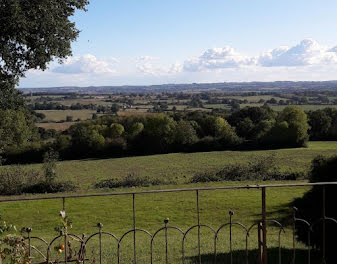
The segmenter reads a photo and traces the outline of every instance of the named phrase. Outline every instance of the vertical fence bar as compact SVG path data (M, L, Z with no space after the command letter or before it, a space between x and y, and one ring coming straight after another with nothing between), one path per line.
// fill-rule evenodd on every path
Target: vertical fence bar
M293 254L292 263L295 264L296 254L296 208L293 208L293 235L292 233L293 237Z
M322 219L323 217L322 226L322 263L325 264L326 262L326 187L324 184L322 187Z
M138 263L137 262L136 257L136 219L135 202L135 193L132 194L133 211L133 230L134 230L133 234L133 238L134 254L134 264Z
M266 217L266 187L262 187L262 228L263 234L262 232L263 238L263 264L267 264L267 234Z
M27 228L28 238L28 255L30 259L31 257L31 234L32 228Z
M260 221L257 226L258 227L257 231L258 229L258 262L259 264L263 264L262 261L262 243L263 245L261 235L262 225Z
M197 211L197 216L198 232L198 250L199 264L201 264L201 249L200 232L200 217L199 200L199 192L200 191L196 190L196 195Z
M168 227L167 229L167 225L169 221L169 220L167 217L164 221L165 225L165 246L166 260L166 264L168 264L168 236L167 231Z
M99 233L99 254L100 264L102 264L102 229L103 225L102 223L98 223Z
M308 234L308 264L312 263L311 262L311 235L310 233L311 231L309 227Z
M230 231L229 229L230 233L229 235L230 241L230 263L232 264L233 260L232 255L232 217L234 213L232 213L234 212L230 210L229 213L230 218L229 219L229 225Z
M67 264L67 230L66 230L65 229L64 240L64 263ZM62 197L62 209L65 214L66 208L66 198L64 197ZM66 228L67 229L67 226Z

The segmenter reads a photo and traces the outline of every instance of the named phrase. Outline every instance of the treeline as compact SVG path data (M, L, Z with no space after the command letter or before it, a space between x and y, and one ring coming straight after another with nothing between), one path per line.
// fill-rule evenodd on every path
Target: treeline
M41 162L43 155L47 149L52 148L59 153L61 159L76 159L94 157L117 157L129 155L146 155L160 153L210 151L232 149L266 149L305 146L308 140L337 140L337 110L330 108L305 113L301 108L294 106L288 106L281 112L277 112L266 106L261 107L246 107L230 114L222 113L188 112L179 112L168 114L156 114L144 116L136 116L122 117L114 115L103 116L93 120L80 122L61 133L41 129L37 130L32 125L32 121L27 122L27 118L18 111L0 111L0 142L8 142L2 149L2 159L9 163L18 163Z
M307 116L301 108L291 106L286 108L279 114L268 107L248 107L229 115L218 115L200 112L165 114L156 114L147 116L129 117L106 116L93 120L82 122L74 125L58 136L53 143L33 142L24 146L11 145L6 147L5 158L8 163L41 161L45 149L50 147L59 152L62 159L74 159L92 157L116 157L126 155L143 155L159 153L208 151L217 150L250 148L303 147L308 139L308 125Z

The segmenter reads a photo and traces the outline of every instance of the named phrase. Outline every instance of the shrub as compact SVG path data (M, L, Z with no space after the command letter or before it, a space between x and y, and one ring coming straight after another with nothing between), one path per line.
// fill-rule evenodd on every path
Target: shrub
M124 178L112 178L104 180L101 181L95 184L95 188L110 188L133 187L147 187L153 185L169 184L173 184L175 182L171 181L166 181L159 179L151 179L147 176L141 176L135 173L130 173Z
M23 167L18 165L19 166L14 166L2 168L0 172L0 195L17 195L22 194L24 189L31 185L37 184L42 178L40 172L32 169L28 170L23 169Z
M297 207L299 211L298 214L312 224L322 218L322 186L314 186L311 190L304 194L302 198L297 199L293 202L293 206ZM337 182L337 156L329 157L317 156L312 162L310 174L310 182ZM327 220L326 233L326 243L327 263L334 263L335 259L333 255L335 251L335 239L337 235L337 229L335 224ZM330 186L326 186L326 216L337 220L337 212L335 209L335 194L337 191L337 187L334 185ZM322 224L316 224L311 237L311 244L317 248L321 248L322 242ZM307 244L308 244L307 237L307 228L303 225L297 225L296 228L297 235L299 240Z
M214 182L221 181L221 178L216 175L215 173L209 172L200 172L195 174L190 181L191 183L206 182Z
M34 194L43 193L51 193L68 192L76 190L78 188L71 182L53 182L49 183L42 181L39 182L35 184L29 185L23 188L22 192L25 193L36 193Z
M227 165L220 170L214 173L208 172L204 172L195 174L190 181L191 183L202 182L232 181L237 181L256 180L260 181L271 180L293 180L306 178L305 172L287 171L280 171L277 167L275 161L275 156L271 155L265 156L252 158L248 164L231 164Z

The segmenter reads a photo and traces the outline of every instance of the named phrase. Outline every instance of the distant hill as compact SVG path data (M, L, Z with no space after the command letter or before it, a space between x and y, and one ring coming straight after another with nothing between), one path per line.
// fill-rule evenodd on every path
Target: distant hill
M325 81L319 82L301 81L297 82L287 81L277 81L275 82L236 82L214 83L203 83L181 84L166 84L160 85L138 86L124 85L126 86L97 86L81 87L75 86L55 87L45 88L47 87L35 88L21 88L19 89L25 93L69 93L92 94L132 93L158 93L167 92L169 93L178 92L249 92L258 91L265 92L269 91L282 92L305 90L337 90L337 81Z

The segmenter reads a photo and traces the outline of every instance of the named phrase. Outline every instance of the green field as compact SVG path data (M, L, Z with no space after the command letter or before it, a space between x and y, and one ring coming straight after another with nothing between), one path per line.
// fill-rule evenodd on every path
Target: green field
M130 173L134 173L152 178L156 178L167 179L182 184L186 183L195 173L204 171L221 169L225 164L242 163L247 163L252 157L263 156L274 154L278 165L281 170L287 170L306 171L309 169L311 160L318 155L332 155L337 154L337 142L310 142L308 148L300 148L258 151L223 151L190 153L178 153L159 155L129 157L125 158L101 159L77 160L58 162L57 169L61 180L69 180L74 182L82 190L89 190L97 181L114 177L124 177ZM41 165L29 165L29 167L39 168Z
M101 221L104 225L104 230L111 232L118 237L132 228L132 195L125 196L72 199L65 200L67 213L73 222L73 228L71 232L80 235L84 233L88 235L97 231L96 224ZM180 193L148 194L136 195L136 226L147 230L153 234L157 230L163 226L163 221L166 217L170 217L170 224L181 228L185 231L191 226L197 224L195 197L195 192ZM233 221L239 221L248 227L260 218L261 190L228 190L224 191L200 191L200 223L209 225L216 229L229 220L228 210L233 210L235 214ZM33 235L41 236L49 240L57 234L52 230L58 223L58 213L62 208L62 200L38 201L7 203L0 204L1 213L6 220L16 224L20 227L33 226ZM307 189L302 187L267 191L268 204L267 202L268 217L275 219L283 218L291 213L289 204L294 198L302 196ZM181 236L176 231L169 231L170 259L171 263L180 263ZM139 263L149 263L149 257L148 253L150 241L147 237L139 233L137 237L138 244L137 251ZM186 256L192 259L190 263L194 263L194 257L197 253L197 234L195 229L188 237L186 247ZM213 249L213 242L212 233L205 229L201 229L202 254L210 254ZM132 235L128 235L122 246L122 263L132 263ZM245 234L241 229L233 228L233 250L242 250L245 246ZM157 239L154 247L156 263L164 263L164 238L162 234ZM113 257L116 264L116 244L104 236L103 243L104 248L103 253L105 257ZM228 228L221 231L218 243L218 253L228 253ZM249 247L251 258L255 260L256 248L256 239L257 229L252 229ZM273 248L277 246L277 238L278 229L270 227L268 235L269 247ZM282 247L291 248L291 229L286 227L286 233L282 237ZM238 183L215 183L211 184L197 184L178 187L192 187L233 185ZM97 259L97 243L95 248L90 248L89 255L93 249ZM243 263L243 254L237 254L241 261L236 263ZM131 188L123 191L132 191L145 190ZM242 182L242 186L253 182Z
M312 158L318 155L332 155L337 154L337 142L310 142L308 148L289 149L262 151L229 151L185 154L181 153L112 159L71 161L58 162L58 169L61 179L74 181L79 187L79 193L99 192L92 189L93 184L99 180L111 177L123 177L129 173L134 172L151 177L162 177L176 180L178 185L120 189L111 192L132 192L152 189L183 188L255 184L257 182L230 182L199 184L186 184L193 174L205 170L217 169L228 163L248 162L251 157L275 153L279 166L283 169L308 170ZM132 195L103 197L71 199L67 199L66 204L67 213L73 222L73 233L80 235L84 233L88 235L97 231L96 224L101 221L104 225L104 230L112 232L119 237L124 233L132 228ZM163 226L163 221L166 217L170 217L170 224L181 228L185 231L191 226L197 223L196 215L195 192L178 193L142 194L136 195L136 226L147 230L153 233ZM228 210L235 211L234 220L248 226L260 218L261 206L261 190L242 190L200 191L200 223L209 225L216 229L222 224L229 221ZM26 226L33 226L33 234L50 239L57 234L52 230L58 223L58 213L62 208L62 200L53 200L0 203L0 213L8 222L16 223L18 227ZM271 189L267 191L267 204L268 218L278 219L287 218L291 212L290 203L294 198L301 197L308 187L297 187L294 188ZM171 231L169 235L170 255L170 263L180 263L181 237L177 232ZM237 250L238 260L234 263L244 263L244 254L245 236L241 230L233 229L233 249ZM149 239L141 234L137 234L138 248L137 246L138 263L149 263ZM208 254L212 253L213 240L210 232L202 228L201 236L203 263L212 263ZM186 249L187 263L195 263L197 252L196 232L193 231L187 240ZM129 234L122 246L122 254L121 263L131 263L133 254L132 249L132 234ZM113 259L112 263L117 263L115 258L116 244L104 236L103 243L103 256ZM288 225L285 233L282 237L282 245L289 254L283 258L283 263L290 263L289 257L291 253L291 230ZM155 244L155 263L164 263L164 238L161 234ZM218 251L224 258L228 257L228 228L221 233ZM278 229L271 227L268 233L268 242L272 252L276 251ZM254 229L249 243L250 259L256 260L256 229ZM97 257L97 244L87 251ZM28 165L36 168L41 165ZM264 184L271 184L274 182L264 182ZM303 249L303 245L297 245ZM299 252L305 254L303 250Z

